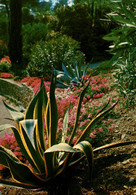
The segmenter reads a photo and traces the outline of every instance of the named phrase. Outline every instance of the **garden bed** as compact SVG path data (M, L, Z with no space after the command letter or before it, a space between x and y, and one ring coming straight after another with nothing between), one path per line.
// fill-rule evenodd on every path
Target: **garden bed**
M78 176L77 179L82 189L82 194L87 195L93 195L111 194L109 195L116 194L120 195L127 194L136 194L136 170L135 172L136 164L136 155L135 148L136 150L136 145L130 145L122 147L106 150L100 152L95 154L94 168L92 180L91 182L87 179L87 175L85 173L85 167L81 166L77 167L76 171ZM108 143L111 143L121 141L129 141L136 140L136 111L134 110L126 109L121 106L121 100L118 107L115 108L115 115L113 118L113 124L115 125L114 130L109 133L108 137L102 140L101 141L101 145ZM2 194L7 194L11 195L16 194L16 195L31 194L38 194L40 195L47 193L42 191L41 192L37 191L20 189L16 188L4 188L4 186L1 190ZM111 87L111 89L101 98L97 100L100 102L105 102L109 97L115 100L119 97L117 92L115 88ZM112 77L108 75L107 79L112 83Z

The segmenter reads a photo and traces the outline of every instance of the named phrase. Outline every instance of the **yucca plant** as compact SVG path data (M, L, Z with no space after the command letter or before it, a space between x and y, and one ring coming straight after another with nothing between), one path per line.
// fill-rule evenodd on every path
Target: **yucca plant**
M11 115L15 122L16 126L14 126L7 124L0 126L0 130L5 129L10 127L13 133L24 156L28 161L31 165L32 168L25 164L20 161L10 150L0 145L0 163L8 168L9 168L13 181L0 178L0 183L12 186L34 189L41 189L50 191L53 190L57 190L59 185L63 185L61 183L66 183L66 180L64 180L65 173L73 167L84 159L86 159L88 163L88 172L91 177L93 166L93 153L104 148L108 148L132 143L136 142L119 143L111 144L93 150L91 144L87 141L85 139L91 130L92 125L111 110L112 110L116 103L112 106L106 110L105 110L109 103L93 118L84 130L74 145L72 143L78 124L79 115L82 101L86 90L88 86L85 87L81 94L79 99L74 127L71 132L71 136L67 144L65 141L66 131L68 120L68 110L66 113L64 119L63 129L62 136L62 142L57 144L57 107L55 97L55 76L52 79L50 90L49 97L47 96L43 82L41 82L41 86L40 90L34 97L26 110L24 114L12 108L5 103L4 103L6 107L9 111ZM45 134L46 132L48 144L46 145ZM69 183L71 179L67 179L67 183ZM65 194L69 193L67 188ZM44 122L46 131L45 133L44 129Z

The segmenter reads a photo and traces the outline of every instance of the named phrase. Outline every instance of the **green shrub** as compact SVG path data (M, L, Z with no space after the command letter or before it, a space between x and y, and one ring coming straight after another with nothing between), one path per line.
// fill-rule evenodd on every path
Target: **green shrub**
M37 42L41 40L45 40L46 39L47 31L48 33L47 25L46 25L42 23L34 23L33 25L29 24L23 25L22 29L23 39L23 47L24 57L28 59L29 59L29 57L31 53L31 49L33 45Z
M1 40L7 43L8 41L8 19L6 17L2 16L0 16L0 40Z
M0 42L0 59L4 57L6 55L8 55L8 48L6 43L4 43L1 39Z
M79 43L71 38L65 35L56 34L48 37L48 41L45 42L43 41L38 42L32 49L32 52L30 62L27 69L30 75L33 76L44 76L51 73L53 67L56 69L61 70L62 68L62 64L66 65L67 63L72 64L73 64L73 60L74 58L78 59L79 55L84 55L78 50L79 48Z
M11 65L5 62L0 62L0 72L9 72L10 70Z
M112 12L113 13L109 14L116 23L118 23L118 28L113 30L111 33L104 37L106 40L113 41L110 52L115 54L111 60L112 64L114 61L117 67L118 65L118 72L117 70L115 76L116 78L117 84L119 87L120 93L127 99L126 104L127 107L130 106L134 107L134 105L136 101L135 97L136 95L136 64L135 66L136 59L135 54L136 56L136 50L135 46L136 38L136 17L135 19L136 11L136 7L135 0L127 1L129 0L124 0L120 1L114 1L114 3L112 7Z
M101 38L105 35L111 31L109 30L113 27L112 22L108 22L107 20L103 21L100 19L106 19L105 14L106 16L107 10L109 13L109 5L105 3L104 5L102 1L98 2L98 0L96 1L85 1L82 3L78 3L70 7L68 6L61 7L57 9L55 13L58 19L58 31L62 32L62 33L67 35L70 36L81 44L81 50L85 55L88 63L91 59L96 62L107 59L109 57L109 53L105 51L109 48L108 47L109 43ZM100 6L97 6L99 2Z
M123 60L118 61L118 68L115 72L114 76L116 79L116 85L118 86L120 94L126 99L125 104L124 104L127 108L130 107L134 108L136 101L136 59L135 55L130 55L126 60L125 62L123 57Z

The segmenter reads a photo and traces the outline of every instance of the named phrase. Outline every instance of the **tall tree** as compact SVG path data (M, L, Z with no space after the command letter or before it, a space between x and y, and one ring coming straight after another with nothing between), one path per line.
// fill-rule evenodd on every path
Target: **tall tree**
M9 54L12 65L12 70L16 73L18 73L20 69L20 66L22 62L22 38L21 34L22 20L22 0L10 0L10 12L9 29Z

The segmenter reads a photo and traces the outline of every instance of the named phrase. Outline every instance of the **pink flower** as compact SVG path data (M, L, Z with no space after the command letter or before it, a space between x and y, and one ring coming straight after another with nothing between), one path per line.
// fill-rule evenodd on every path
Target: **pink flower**
M102 132L103 132L103 130L100 126L99 131Z
M93 133L90 133L90 137L93 139L97 136Z
M87 99L90 99L92 97L89 95L87 95Z
M12 74L8 73L1 73L0 76L2 78L14 78L14 76Z
M88 118L92 118L92 114L90 113L88 116Z
M78 135L81 135L82 133L82 131L83 130L79 129L76 131Z
M79 137L75 136L72 141L72 144L75 144L78 138Z

